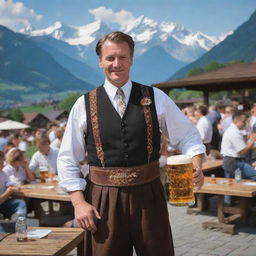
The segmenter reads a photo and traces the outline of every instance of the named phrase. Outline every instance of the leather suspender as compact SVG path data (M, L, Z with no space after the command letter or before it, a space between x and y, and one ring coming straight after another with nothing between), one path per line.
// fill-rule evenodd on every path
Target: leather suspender
M104 154L103 147L102 149L102 144L100 136L99 125L98 119L97 100L97 88L96 88L89 93L90 108L90 112L92 127L94 128L92 128L94 139L95 142L97 155L100 161L101 161L102 167L105 167Z

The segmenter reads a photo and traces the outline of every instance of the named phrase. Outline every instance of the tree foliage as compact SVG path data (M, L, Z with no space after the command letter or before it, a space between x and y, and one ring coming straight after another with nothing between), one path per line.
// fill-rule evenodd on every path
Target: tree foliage
M59 108L63 110L65 110L69 112L70 112L72 107L76 101L81 95L80 93L74 93L70 94L59 103Z
M14 109L10 110L8 117L10 119L15 121L22 122L24 121L24 116L23 112L19 109L15 108L17 109Z
M221 63L214 61L211 62L206 65L207 66L201 67L196 67L192 69L187 73L186 77L189 77L203 73L215 70L222 68L226 66L229 66L234 64L244 62L241 60L235 60L225 63Z

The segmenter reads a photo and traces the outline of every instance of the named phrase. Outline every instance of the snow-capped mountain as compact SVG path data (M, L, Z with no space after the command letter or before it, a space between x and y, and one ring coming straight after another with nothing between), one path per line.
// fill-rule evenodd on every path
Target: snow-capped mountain
M163 22L159 23L151 19L144 16L140 16L123 30L134 38L136 45L135 55L138 56L144 53L151 48L155 46L160 46L164 48L166 52L175 58L185 62L190 62L196 59L221 41L225 39L225 36L215 37L206 35L200 32L192 33L182 26L173 22ZM19 32L21 32L33 36L39 36L46 35L51 36L59 40L62 40L72 45L79 45L81 53L85 59L88 51L83 46L91 48L101 36L113 30L102 22L98 20L95 22L81 26L73 26L65 24L61 22L57 22L47 28L38 30L33 29L31 26Z

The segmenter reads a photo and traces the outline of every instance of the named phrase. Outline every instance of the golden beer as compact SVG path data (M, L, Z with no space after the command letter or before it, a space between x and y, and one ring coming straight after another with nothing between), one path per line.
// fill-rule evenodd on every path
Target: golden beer
M46 181L49 176L49 172L47 168L48 167L40 167L40 181L43 183L47 182Z
M193 172L192 161L190 157L185 155L176 155L168 157L167 162L167 172L169 184L169 203L176 206L181 206L194 205L195 201L193 190L192 178Z

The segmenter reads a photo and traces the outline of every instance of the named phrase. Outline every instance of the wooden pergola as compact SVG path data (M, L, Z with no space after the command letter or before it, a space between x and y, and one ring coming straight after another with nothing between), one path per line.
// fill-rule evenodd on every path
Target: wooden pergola
M256 89L256 62L251 63L240 63L229 66L213 71L178 80L174 80L156 84L152 85L164 91L168 94L170 89L179 88L183 88L188 90L192 90L203 91L204 99L204 104L209 105L209 92L227 91L231 90L235 90Z

